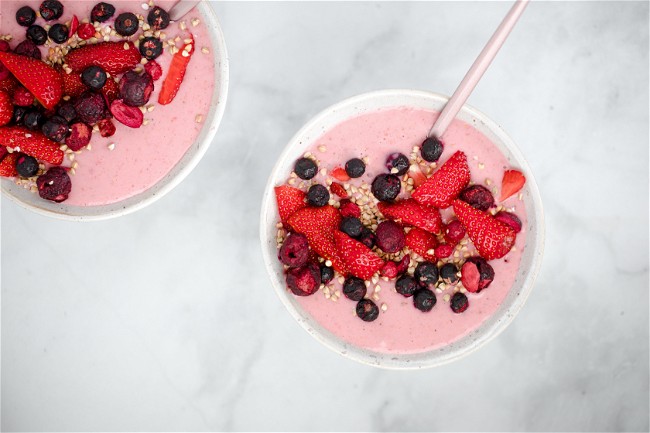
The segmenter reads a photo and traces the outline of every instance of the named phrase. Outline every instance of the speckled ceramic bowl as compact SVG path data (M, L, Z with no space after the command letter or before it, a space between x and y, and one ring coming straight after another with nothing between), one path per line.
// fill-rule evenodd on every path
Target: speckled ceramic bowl
M389 354L375 352L357 347L342 340L323 327L301 308L295 297L287 290L282 265L277 259L276 236L276 224L279 220L273 187L284 182L294 163L317 138L346 119L382 108L410 106L441 111L449 98L435 93L410 90L385 90L364 94L348 99L326 109L309 121L289 142L276 164L268 180L261 209L260 236L265 264L275 291L289 312L308 333L329 348L347 357L372 366L399 369L412 369L436 366L456 360L480 348L506 328L520 310L531 291L542 262L544 243L544 220L541 200L535 180L525 159L513 141L495 122L474 108L465 105L457 117L474 126L494 143L512 164L523 171L527 180L522 192L528 218L527 243L514 284L498 310L474 331L446 346L429 351L415 354Z

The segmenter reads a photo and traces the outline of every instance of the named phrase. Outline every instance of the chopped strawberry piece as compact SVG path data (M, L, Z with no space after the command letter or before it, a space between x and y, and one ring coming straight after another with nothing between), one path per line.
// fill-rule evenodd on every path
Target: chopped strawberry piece
M341 184L334 182L330 187L331 192L339 197L344 199L349 197L346 190L345 189Z
M79 21L76 15L73 15L68 32L68 38L70 38L76 33L79 26Z
M175 97L179 90L185 75L186 69L194 51L194 38L190 35L192 41L184 46L178 53L174 54L159 95L158 102L162 105L169 104Z
M39 60L32 58L8 52L0 52L0 60L4 65L23 86L47 109L53 109L58 103L63 95L63 83L60 75L54 68Z
M14 91L13 100L13 104L17 106L26 107L30 107L34 102L34 97L25 87L20 86Z
M104 42L96 44L84 46L70 51L65 58L65 63L75 72L81 72L89 66L93 65L101 67L108 73L112 75L120 74L133 69L136 65L140 63L141 55L139 51L132 42Z
M350 180L350 178L345 169L341 167L336 168L330 172L330 175L336 179L342 182L345 182Z
M437 238L432 234L419 228L413 228L406 235L405 243L407 247L427 260L435 262L437 260L434 252L437 245Z
M423 184L413 192L412 197L421 204L441 208L445 208L450 206L452 202L460 193L470 180L470 173L465 153L461 151L457 151Z
M102 87L101 92L105 99L109 107L115 100L119 98L120 94L118 85L112 77L106 79L105 86Z
M438 233L441 231L442 221L440 213L438 209L422 205L412 199L409 199L392 203L379 202L377 205L379 210L386 218L400 222L404 224L420 228L433 233Z
M339 212L340 211L342 217L350 217L361 218L361 211L358 205L352 202L348 199L343 199L340 202Z
M95 35L96 31L93 25L89 23L84 23L78 26L77 32L78 36L83 40L87 40L89 39Z
M0 176L7 177L16 177L18 174L16 170L16 163L19 153L14 151L13 153L9 153L4 156L0 162Z
M4 91L0 90L0 126L4 126L11 121L13 114L13 106L11 100L11 96Z
M81 95L88 88L82 83L81 77L79 73L73 73L67 74L64 70L60 70L60 74L62 78L63 84L63 89L64 95L70 96L71 98L75 98Z
M6 78L1 80L0 81L0 90L4 91L5 92L11 96L13 96L15 89L19 87L20 85L18 81L12 76L11 75Z
M298 210L307 206L305 201L306 193L296 188L286 185L282 185L274 188L280 218L283 224L287 227L289 218Z
M144 66L145 71L150 74L153 80L155 81L162 77L162 69L160 65L154 60L149 60Z
M503 176L501 190L500 201L503 201L515 194L524 186L525 182L525 177L520 171L516 170L506 170Z
M392 261L386 261L386 262L380 271L381 275L390 279L395 279L398 275L398 267L396 263Z
M32 156L38 159L54 165L59 165L63 162L64 152L60 150L59 144L47 138L40 131L32 131L20 126L5 126L0 128L0 143L15 150Z
M369 248L360 242L353 239L344 233L337 230L334 233L334 237L336 248L345 263L351 274L361 279L368 280L384 266L384 261L379 257Z
M479 286L480 274L477 265L472 262L468 261L463 264L461 271L461 281L464 287L471 293L475 293L479 291Z

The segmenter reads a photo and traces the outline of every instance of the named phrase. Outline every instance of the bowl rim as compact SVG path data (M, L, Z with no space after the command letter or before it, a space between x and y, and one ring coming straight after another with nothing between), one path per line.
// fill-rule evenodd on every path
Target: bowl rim
M512 304L502 314L501 318L471 344L449 352L441 357L433 357L429 359L405 360L409 356L421 357L428 352L413 354L395 354L377 353L375 357L370 351L350 345L339 339L334 334L328 335L307 324L294 304L290 302L286 284L278 278L273 270L278 259L271 252L271 245L275 249L275 238L271 244L267 235L268 228L268 213L276 206L273 188L287 157L291 154L294 148L300 146L304 149L313 143L314 138L301 144L301 137L337 111L369 100L401 96L434 100L444 103L448 102L449 97L435 92L412 89L401 89L395 88L366 92L347 98L324 109L308 120L288 142L276 162L268 178L264 192L260 214L260 245L266 270L277 296L288 311L306 332L331 350L345 357L366 365L392 370L409 370L427 368L447 364L462 358L485 346L507 328L522 308L532 291L543 260L545 234L544 211L538 187L529 164L512 138L494 121L478 109L466 104L460 109L478 119L492 132L497 133L525 173L535 215L535 233L529 233L535 244L531 266L522 283L519 293ZM382 363L378 356L391 359L391 361ZM387 103L382 108L394 106Z
M212 42L215 46L215 52L221 53L219 59L215 59L215 70L220 72L221 78L219 87L214 89L213 98L218 98L211 115L210 122L204 124L203 129L206 134L202 141L203 145L199 146L189 159L184 161L184 165L175 176L171 178L152 194L151 190L163 179L139 194L147 194L144 198L132 204L120 206L121 202L131 199L132 197L106 205L91 206L87 208L95 208L103 206L116 206L116 208L105 212L85 215L81 214L68 214L32 204L24 201L9 192L3 182L1 189L2 195L22 207L38 214L57 219L71 221L97 221L115 218L133 213L150 205L167 194L178 185L194 170L205 154L212 143L223 118L227 102L229 83L229 59L223 31L215 11L209 1L201 0L197 6L204 16L208 17L206 24L209 28L209 33L212 37Z

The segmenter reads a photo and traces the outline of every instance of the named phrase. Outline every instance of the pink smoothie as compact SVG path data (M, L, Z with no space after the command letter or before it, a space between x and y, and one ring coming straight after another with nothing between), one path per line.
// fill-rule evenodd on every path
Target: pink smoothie
M394 291L395 281L378 280L380 291L375 290L376 283L369 284L368 294L380 308L379 319L368 323L361 320L354 313L356 303L342 296L342 283L336 277L327 290L321 289L312 296L296 297L301 306L322 326L348 343L377 352L401 354L424 352L444 346L459 339L478 327L495 312L513 285L526 240L526 215L523 203L516 195L500 204L517 215L522 220L523 229L517 236L515 247L503 259L489 261L495 272L495 277L490 286L479 293L467 293L470 306L464 313L456 314L451 310L448 295L454 295L454 285L436 291L437 303L431 312L423 313L413 307L413 298L406 298ZM324 134L308 150L319 160L319 169L331 170L344 165L347 160L356 157L368 157L366 173L360 178L348 182L359 187L362 181L370 184L376 175L387 171L384 164L389 153L400 152L409 156L414 146L421 144L438 114L432 111L410 108L396 108L377 111L345 121ZM439 163L443 163L454 151L461 150L466 153L471 172L471 182L489 187L497 198L503 173L510 165L500 151L489 139L465 122L455 119L444 136L445 149ZM449 208L441 213L446 223L454 214ZM323 184L328 177L320 174L313 180ZM331 295L337 291L341 294L340 298ZM474 250L469 241L469 250L472 254Z
M162 66L163 76L154 83L154 90L148 103L156 107L144 115L146 124L136 129L127 127L114 120L117 131L112 137L104 138L97 132L93 134L90 144L92 149L84 149L73 157L77 164L72 178L72 191L64 204L83 206L102 205L120 201L147 190L164 177L179 161L197 138L207 118L214 87L214 55L209 33L205 21L198 10L194 9L182 19L186 22L187 31L180 30L179 23L172 23L163 31L170 40L180 35L181 41L176 45L182 49L184 39L192 32L196 45L183 82L175 99L168 105L157 104L158 95L172 58L168 48L155 60ZM25 28L18 25L15 19L15 11L23 5L29 5L37 11L41 1L2 1L0 5L2 14L0 23L1 33L13 35L12 48L25 38ZM98 1L63 0L64 10L63 16L55 22L65 23L75 15L81 20L90 16L90 10ZM146 1L121 1L109 1L117 9L114 17L103 24L113 24L114 18L122 12L130 12L146 16L148 12L141 7ZM156 1L155 5L168 10L176 1ZM48 49L46 45L40 47L44 59ZM74 163L67 158L62 165L69 167ZM44 27L45 22L39 17L35 23ZM191 23L194 18L201 21L195 26ZM135 40L141 31L129 39ZM110 40L122 40L119 36ZM197 123L197 116L202 117Z

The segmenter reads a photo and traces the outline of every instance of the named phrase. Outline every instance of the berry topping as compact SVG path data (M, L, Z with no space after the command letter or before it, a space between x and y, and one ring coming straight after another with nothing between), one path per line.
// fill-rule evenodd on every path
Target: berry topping
M330 185L330 188L331 192L341 198L347 198L349 197L347 192L344 187L341 184L334 182Z
M409 160L404 154L400 153L393 153L388 156L385 164L386 168L393 174L400 176L404 175L408 170L410 166Z
M178 92L183 81L186 69L194 51L194 41L192 36L190 35L191 42L184 45L182 49L173 56L166 76L161 89L158 100L161 105L169 104L175 97Z
M381 269L380 272L381 275L390 279L394 279L395 278L399 275L397 269L397 265L395 262L391 261L387 261Z
M40 4L39 10L41 17L46 21L56 20L62 16L64 8L62 3L57 0L45 0Z
M18 158L19 152L7 153L5 148L5 153L3 157L1 157L0 162L0 176L7 177L16 177L18 174L16 168L16 162Z
M24 118L26 114L31 110L25 107L15 106L14 105L12 118L11 122L16 125L20 125L24 124Z
M109 137L113 136L116 131L116 128L113 122L109 119L101 119L97 124L101 136L104 137Z
M433 234L418 228L413 228L407 233L405 241L406 245L414 252L428 260L435 261L436 258L432 251L430 254L429 251L434 250L437 245L437 239Z
M349 200L340 200L340 204L339 211L343 217L352 217L361 218L361 211L358 205L354 203Z
M333 280L334 276L334 269L331 267L327 266L323 263L321 263L320 268L321 278L321 282L322 284L326 284Z
M432 136L427 138L422 144L421 149L421 155L423 159L429 162L434 162L438 161L443 151L444 147L443 143L437 138Z
M3 126L7 124L12 120L13 112L13 106L10 95L0 89L0 126Z
M403 228L398 224L392 221L388 220L380 223L377 228L375 233L377 246L383 251L387 253L394 253L399 251L405 246L405 236Z
M48 34L49 38L54 42L58 44L63 43L68 40L69 36L69 30L67 26L63 24L58 23L49 28Z
M126 105L120 98L112 102L110 106L110 111L116 120L125 125L132 128L139 128L142 124L144 119L142 111L139 108Z
M43 113L35 109L30 109L25 115L23 121L24 126L31 130L40 130L44 123L45 123L46 119Z
M502 182L501 190L500 201L503 201L520 191L525 183L525 177L520 171L516 170L506 170L503 177Z
M358 238L361 234L364 227L359 218L353 217L344 217L341 222L340 229L342 232L353 238Z
M91 21L96 22L105 22L113 16L115 12L115 7L109 3L103 2L99 2L101 3L96 4L91 11L90 17Z
M347 174L350 178L358 178L362 176L365 172L366 167L364 162L358 158L354 158L347 161L345 165L345 170Z
M450 304L451 308L454 313L461 313L468 309L469 304L467 296L464 293L458 292L452 296Z
M57 114L63 118L70 123L78 116L75 109L73 103L69 102L64 102L58 106L57 110Z
M406 253L401 260L397 263L397 269L398 275L402 274L406 272L410 263L410 256Z
M480 276L477 265L472 262L468 261L463 264L461 271L461 281L464 287L470 292L474 293L479 291L479 284Z
M155 37L144 37L140 42L139 46L139 50L143 57L149 60L155 59L161 55L163 50L163 45L160 39Z
M63 95L63 85L61 77L54 68L39 60L32 58L7 52L0 52L0 60L27 90L47 109L51 110L57 105Z
M79 21L76 15L73 15L73 16L70 23L70 27L68 31L68 39L72 37L77 31L79 25Z
M468 183L470 179L470 173L466 156L462 151L457 151L423 184L413 192L412 197L421 204L441 208L447 208Z
M510 226L516 233L520 232L522 227L522 223L520 219L514 214L509 212L504 211L500 211L493 217L496 219Z
M371 190L373 194L379 201L386 202L392 202L399 195L401 188L401 182L398 176L391 174L379 174L372 182Z
M412 199L408 199L389 204L381 202L377 204L379 210L386 218L398 221L404 224L420 228L433 233L439 233L441 230L442 220L438 209L421 205L416 201Z
M423 312L428 312L432 310L435 305L437 301L436 297L433 291L429 289L425 288L421 288L416 291L413 295L413 299L414 305L417 309Z
M444 230L444 235L445 239L448 243L456 245L463 239L466 233L465 227L456 219L455 219L446 224Z
M450 257L453 254L454 248L453 246L445 243L440 243L434 250L436 258L441 259Z
M97 93L89 92L84 92L74 103L74 108L79 119L85 123L91 125L95 124L106 116L106 104L102 95Z
M68 134L69 130L69 126L67 121L63 118L59 116L53 116L45 121L41 129L46 138L59 143L63 142L66 138Z
M71 189L71 180L65 169L61 167L51 167L47 172L38 177L36 181L39 194L40 197L49 200L57 202L61 202L67 199Z
M367 290L364 280L353 276L352 276L345 279L342 289L344 295L349 299L353 301L359 301L365 297Z
M371 249L375 246L376 242L376 236L374 232L370 229L366 227L363 227L361 233L357 239L357 240L363 244L367 247Z
M397 292L405 297L411 297L419 287L419 285L415 278L409 275L405 274L398 277L395 283L395 288Z
M335 231L334 234L335 246L341 257L352 275L367 280L370 278L383 267L384 261L380 258L369 248L362 243L351 238L343 232Z
M119 87L116 81L112 77L108 77L104 86L101 90L101 92L104 97L106 101L108 106L115 100L119 98L120 94Z
M311 263L299 268L292 268L287 271L286 281L289 289L297 296L308 296L313 294L319 289L321 280L319 267L315 263Z
M63 162L64 152L60 150L59 145L46 137L40 131L31 131L23 127L17 126L0 127L0 142L8 147L19 148L21 152L33 156L38 159L51 164L59 165Z
M162 70L161 66L157 62L152 60L153 61L148 61L144 66L145 71L150 75L151 75L152 79L155 81L161 78L162 74Z
M307 239L304 235L296 233L291 233L285 240L279 251L278 256L279 260L284 264L290 267L300 267L306 264L309 259L310 252Z
M282 185L274 188L278 210L282 222L284 226L288 226L288 219L297 211L305 207L306 206L305 199L305 192L287 185Z
M330 175L336 179L342 182L346 182L350 180L350 176L346 173L345 169L341 167L336 168L330 172Z
M160 30L164 29L169 26L170 21L170 17L167 11L157 6L150 10L147 17L147 21L150 26L155 30Z
M21 86L14 91L13 100L13 104L19 106L26 107L30 107L34 102L34 97L28 90Z
M92 131L90 127L86 124L82 122L77 122L70 125L70 134L66 140L66 144L71 150L76 151L81 149L86 146L90 142Z
M102 67L107 73L114 76L131 70L140 63L141 56L139 51L132 42L103 42L101 43L87 45L70 51L65 58L64 62L75 72L81 72L89 66L93 65ZM81 32L83 25L79 27L78 33Z
M94 90L99 90L105 85L107 78L106 72L99 66L92 65L83 70L81 74L81 81L88 87Z
M441 278L444 282L448 284L452 284L456 283L459 279L457 274L458 270L456 266L452 263L445 263L440 269L439 273Z
M419 263L415 269L414 276L417 281L425 286L434 285L438 282L439 276L439 271L435 263L427 261Z
M119 83L119 89L120 95L126 105L137 107L145 105L149 100L154 87L153 80L149 74L139 74L133 71L129 71L122 76Z
M43 45L47 40L48 36L46 30L42 27L38 25L32 24L34 25L29 26L26 32L26 37L30 40L36 45Z
M316 164L313 160L308 158L302 157L296 161L294 167L294 171L298 177L304 180L308 180L313 178L317 174L318 168Z
M8 42L4 40L0 40L0 50L1 52L5 52L10 51L10 46Z
M27 6L23 6L17 10L16 15L16 20L19 25L26 27L31 26L35 22L36 18L36 13L31 7Z
M318 184L313 184L309 189L307 193L307 200L309 205L319 207L325 206L329 202L330 196L329 192L325 186Z
M75 98L79 96L87 90L88 90L87 86L82 82L80 73L72 73L68 74L63 70L61 70L60 73L63 83L63 91L64 95L70 96L71 98Z
M494 270L490 264L486 260L481 257L472 257L467 260L465 264L470 263L475 264L479 273L478 292L486 288L490 285L494 278L495 274Z
M469 204L473 207L482 211L486 211L495 204L493 195L487 188L481 185L473 185L464 189L459 195L459 199Z
M40 61L42 56L40 50L36 44L30 39L26 39L20 43L15 47L14 52L16 54L34 58Z
M96 31L94 27L91 23L84 23L80 24L77 30L77 34L81 40L87 40L93 37L94 36Z
M123 36L130 36L136 33L139 26L139 22L137 17L134 13L126 12L117 16L114 25L115 31L119 34Z
M356 308L356 315L361 319L366 322L371 322L376 320L379 314L379 309L376 304L372 301L368 299L363 299L358 302Z
M39 169L39 164L36 158L20 153L16 160L16 171L21 177L28 178L36 175Z

